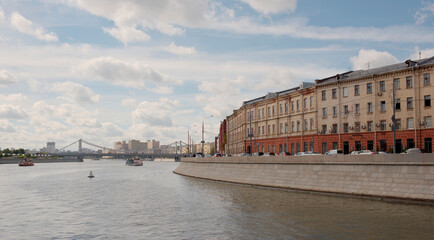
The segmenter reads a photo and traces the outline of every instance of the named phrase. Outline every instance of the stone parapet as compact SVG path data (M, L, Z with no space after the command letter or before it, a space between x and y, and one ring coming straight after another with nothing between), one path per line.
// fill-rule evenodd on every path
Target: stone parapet
M290 189L335 194L342 194L375 198L385 200L394 200L410 202L416 202L434 205L434 154L402 155L359 155L315 156L283 157L239 157L217 158L191 158L183 159L178 167L174 172L182 175L212 180L259 186Z

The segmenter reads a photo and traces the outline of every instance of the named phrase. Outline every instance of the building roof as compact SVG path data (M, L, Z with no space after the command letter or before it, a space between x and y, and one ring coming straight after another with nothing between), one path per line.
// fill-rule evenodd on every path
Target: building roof
M316 85L320 85L325 84L339 80L347 80L360 78L368 76L371 76L375 74L382 74L397 71L403 70L417 66L422 66L434 64L434 56L432 57L419 60L407 60L404 62L399 63L385 66L366 70L351 71L339 74L319 80L316 80Z

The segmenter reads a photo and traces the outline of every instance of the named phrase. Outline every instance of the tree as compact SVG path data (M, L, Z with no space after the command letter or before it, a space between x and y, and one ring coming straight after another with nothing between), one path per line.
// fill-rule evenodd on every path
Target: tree
M18 154L24 155L25 154L25 150L21 148L18 150Z

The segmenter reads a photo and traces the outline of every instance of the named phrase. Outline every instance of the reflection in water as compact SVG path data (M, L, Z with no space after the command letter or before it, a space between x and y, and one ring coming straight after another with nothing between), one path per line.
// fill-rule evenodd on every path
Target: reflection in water
M293 192L201 180L177 175L172 173L179 163L157 162L145 162L143 167L132 167L124 166L124 161L111 160L76 163L39 164L30 170L10 165L0 165L0 239L256 239L428 239L434 237L434 207L418 206ZM86 178L90 170L94 173L95 179Z

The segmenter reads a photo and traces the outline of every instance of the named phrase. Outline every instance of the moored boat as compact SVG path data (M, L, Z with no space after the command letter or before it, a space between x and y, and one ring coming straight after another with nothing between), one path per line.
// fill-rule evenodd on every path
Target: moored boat
M130 166L142 166L143 164L142 160L138 157L137 156L133 158L130 158L127 160L125 165Z
M29 159L25 158L21 160L20 160L18 164L20 166L34 166L34 163L32 159Z

